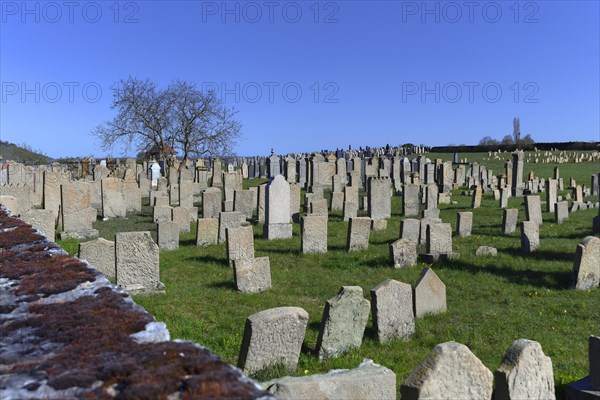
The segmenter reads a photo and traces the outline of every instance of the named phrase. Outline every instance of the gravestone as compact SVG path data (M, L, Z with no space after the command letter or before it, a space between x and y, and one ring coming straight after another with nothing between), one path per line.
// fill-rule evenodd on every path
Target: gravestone
M525 205L526 217L527 221L535 222L539 224L543 223L540 198L539 196L533 196L529 195L525 197Z
M193 198L193 194L194 188L193 190L194 183L191 181L181 181L179 184L179 206L189 208L193 207L194 200Z
M419 215L419 186L414 184L406 184L403 188L403 208L405 217L413 217Z
M348 229L347 244L346 249L348 252L353 251L360 251L368 249L370 232L371 228L371 219L368 217L358 217L349 219Z
M526 254L530 253L534 251L538 248L540 244L539 237L539 226L537 222L529 221L522 221L521 224L521 251Z
M186 233L190 232L190 219L191 211L189 208L181 207L175 207L171 209L172 215L171 220L176 223L179 227L179 231L182 233Z
M235 259L233 262L234 278L235 286L238 291L251 293L264 291L271 288L270 262L268 257L260 257L256 258L247 258Z
M311 215L320 216L328 216L327 200L325 199L315 199L310 202L310 213Z
M512 153L513 158L512 163L512 182L511 186L512 190L512 195L516 197L518 196L522 196L524 187L523 179L524 159L524 155L523 151L518 150Z
M500 198L500 208L506 208L508 205L508 198L509 200L511 190L510 187L506 187L501 189Z
M352 218L356 218L358 214L358 202L356 202L344 201L343 206L343 219L344 221L348 221Z
M511 234L515 232L517 224L518 216L518 209L504 209L503 212L503 221L502 219L503 233L506 234Z
M61 184L61 208L62 228L61 239L76 238L76 239L93 238L98 236L98 231L92 228L92 223L96 221L97 215L97 210L91 207L91 191L90 184L84 181L76 181Z
M419 245L420 230L421 220L408 218L400 222L400 239L406 239L411 241Z
M163 250L174 250L179 248L179 236L180 228L177 222L169 221L169 220L165 220L157 223L157 237L158 247Z
M429 209L437 209L438 207L438 189L437 185L433 184L431 184L426 186L426 208Z
M234 211L232 212L220 212L219 215L218 243L222 243L226 241L226 230L229 228L236 228L241 226L246 222L245 218L243 214L239 212Z
M541 346L538 342L525 339L519 339L514 341L505 354L501 366L494 372L495 382L494 400L525 399L555 399L554 380L551 359L544 354Z
M290 222L290 185L282 175L277 175L267 183L265 197L266 201L265 224L263 228L263 237L269 240L288 238L292 238L292 225Z
M473 191L472 203L471 208L475 209L480 207L481 203L482 195L482 189L480 185L476 185L475 189Z
M327 253L327 237L328 229L327 218L326 216L312 215L308 215L301 218L301 249L303 254L318 253Z
M410 285L392 279L388 279L375 287L371 291L371 302L373 321L373 325L377 333L378 339L381 342L397 339L406 340L411 338L415 332L415 325L414 321L412 289Z
M370 219L377 221L383 220L391 218L391 202L390 191L391 183L389 178L370 178L368 182L368 211Z
M557 201L557 189L558 187L556 179L548 179L545 184L546 186L546 212L555 212L555 205Z
M458 212L457 215L457 229L456 234L460 237L466 237L471 235L472 226L473 222L473 212Z
M316 347L320 360L336 357L351 348L357 348L361 345L364 332L369 316L370 306L369 301L364 298L361 286L343 286L335 297L327 300L324 311Z
M234 203L233 210L243 213L246 219L251 219L255 213L257 201L257 192L250 190L234 190Z
M493 376L491 372L465 345L454 342L448 342L437 345L411 373L401 386L400 392L402 400L421 400L425 399L436 400L458 400L488 400L492 398L493 382Z
M218 242L219 224L219 220L216 218L199 218L197 222L196 239L196 245L200 247L208 245L217 244Z
M233 266L234 261L238 260L254 258L254 239L252 226L241 226L237 227L231 227L226 229L227 245L227 254L229 265Z
M87 260L92 265L98 269L107 279L114 283L116 279L115 250L115 242L107 240L103 238L98 238L87 242L79 243L78 252L78 258Z
M264 224L266 219L266 184L262 184L258 186L258 223L260 224Z
M555 222L559 224L568 219L569 215L568 205L568 201L560 201L555 204L555 210L554 208L555 216Z
M429 228L430 225L435 224L442 223L442 220L438 218L424 218L420 220L419 233L419 244L426 244L427 242L427 232Z
M493 247L489 246L479 246L476 251L475 255L479 257L488 256L493 256L493 257L497 256L497 249Z
M167 205L159 205L153 207L153 220L156 224L157 223L164 221L171 221L172 215L172 207Z
M309 317L307 312L303 309L298 307L279 307L259 312L250 316L246 321L242 343L238 360L238 367L242 369L245 374L251 374L276 364L280 363L289 370L295 370L297 365Z
M414 288L414 305L415 317L420 317L429 314L435 314L447 311L446 310L446 288L444 283L439 278L431 268L425 268L422 272Z
M292 183L290 186L290 215L293 222L299 222L300 215L301 199L301 188L300 184L296 183Z
M40 231L47 237L49 241L55 241L55 227L56 223L54 211L53 210L37 209L30 209L21 214L22 219L36 228ZM114 254L113 257L114 260Z
M454 253L452 249L452 228L450 223L433 223L428 226L427 231L427 239L426 243L427 249L427 253L423 255L424 261L432 263L440 258L445 259L455 259L459 257L458 253Z
M333 211L343 211L344 201L344 193L340 192L331 192L330 206L330 210Z
M202 194L202 214L203 218L218 218L221 212L222 208L221 201L222 203L222 194L220 188L207 188Z
M159 280L159 248L153 241L150 232L147 231L143 232L120 232L115 235L116 284L131 294L146 293L164 293L164 286Z
M417 251L417 242L407 239L399 239L390 244L390 257L393 264L395 268L400 268L413 266L417 264L417 260L418 256Z
M123 195L123 185L121 179L113 177L101 179L102 205L102 214L104 219L107 219L126 216L126 204Z
M577 245L575 258L572 273L572 288L579 290L587 290L597 288L600 284L600 239L593 236L587 236Z

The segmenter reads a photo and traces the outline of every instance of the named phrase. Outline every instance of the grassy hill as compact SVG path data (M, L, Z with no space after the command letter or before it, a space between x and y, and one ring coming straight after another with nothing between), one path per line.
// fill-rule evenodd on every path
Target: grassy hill
M53 162L54 160L46 155L42 152L34 149L30 146L25 144L18 145L4 141L0 141L0 156L2 160L13 160L21 163L30 164L44 164Z

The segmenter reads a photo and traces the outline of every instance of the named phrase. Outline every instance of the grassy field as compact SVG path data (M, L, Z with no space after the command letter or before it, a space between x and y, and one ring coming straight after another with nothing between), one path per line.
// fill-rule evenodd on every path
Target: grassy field
M562 398L565 384L587 375L587 337L600 334L600 290L575 291L568 288L576 245L591 232L592 218L599 213L597 209L577 211L564 224L555 225L553 215L543 212L544 223L540 228L541 246L534 254L521 255L519 233L504 236L501 232L502 211L490 193L483 197L481 208L475 209L472 236L463 238L453 237L454 250L460 253L460 259L394 270L389 260L389 244L398 238L402 207L400 197L392 197L392 216L385 231L371 231L369 251L349 254L345 252L347 225L338 213L331 213L328 228L328 254L302 256L300 249L299 224L293 226L294 236L290 239L271 241L262 239L262 225L254 225L256 256L270 256L273 289L259 294L238 293L235 289L232 269L228 266L225 244L196 248L193 233L182 235L179 250L160 252L161 281L166 285L167 294L162 296L137 296L135 300L167 325L173 338L195 341L209 348L228 362L236 364L246 318L252 314L272 307L299 306L308 311L310 317L298 368L290 373L274 367L254 376L258 381L284 375L301 375L326 372L331 369L356 367L363 358L370 358L396 372L398 389L412 370L436 344L452 340L466 344L492 372L498 367L506 350L515 339L524 338L539 341L545 353L552 358L558 397ZM410 340L379 344L370 318L361 347L335 359L319 362L314 351L325 301L335 295L342 285L362 286L365 298L370 299L369 290L389 277L412 285L416 282L422 269L430 265L446 285L448 312L416 320L416 335ZM141 213L122 219L95 223L102 237L112 240L116 231L150 230L156 238L150 207L145 205ZM599 171L598 163L560 164L562 177L567 185L569 175L589 185L591 174ZM452 199L456 204L440 205L442 220L456 226L456 213L470 209L471 198L454 191ZM525 173L533 168L539 177L550 177L555 164L527 164ZM475 251L481 244L498 248L498 257L475 257ZM519 209L519 222L526 217L521 198L510 198L509 207ZM76 241L60 242L71 253L76 247ZM258 185L262 180L245 181L245 187ZM444 154L427 157L449 159L452 155ZM476 155L464 154L471 161L477 161ZM496 175L502 169L491 167Z

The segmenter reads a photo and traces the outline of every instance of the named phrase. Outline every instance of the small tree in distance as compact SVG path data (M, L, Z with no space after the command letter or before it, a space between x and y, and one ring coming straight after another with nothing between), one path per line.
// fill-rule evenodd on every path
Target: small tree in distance
M489 136L485 136L479 141L479 145L482 146L489 146L498 145L499 143L497 140Z
M166 160L169 166L173 166L174 161L171 156L171 151L175 150L182 158L179 169L183 167L189 158L202 156L231 154L237 139L240 135L241 125L235 118L237 111L226 107L214 92L203 93L194 83L176 80L163 89L157 88L155 83L147 79L143 81L131 76L113 86L113 103L111 108L117 110L115 118L95 128L92 133L100 140L103 150L110 150L118 143L124 145L124 154L134 146L138 152L147 152L152 149L158 151L161 159Z

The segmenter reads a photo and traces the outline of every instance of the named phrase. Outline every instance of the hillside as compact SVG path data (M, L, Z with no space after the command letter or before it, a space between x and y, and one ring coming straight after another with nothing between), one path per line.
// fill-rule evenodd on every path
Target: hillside
M32 148L29 146L24 144L18 145L4 141L0 141L0 156L2 160L13 160L21 163L30 164L44 164L53 162L53 159L47 156L41 152Z

